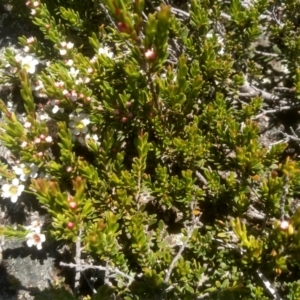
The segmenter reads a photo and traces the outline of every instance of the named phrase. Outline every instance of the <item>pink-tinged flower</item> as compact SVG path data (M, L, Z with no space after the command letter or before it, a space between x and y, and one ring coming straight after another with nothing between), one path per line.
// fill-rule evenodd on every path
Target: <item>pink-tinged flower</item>
M289 226L289 222L285 220L283 221L281 221L280 225L280 229L283 230L287 230Z
M41 139L37 137L34 139L34 143L36 144L40 144L41 143Z
M40 5L39 1L34 1L33 4L34 7L39 7Z
M87 70L89 74L92 74L94 71L94 69L90 67L87 69Z
M39 152L38 155L40 158L44 156L44 153L43 152Z
M64 82L62 81L58 81L60 82L55 82L55 87L60 88L62 88L64 86Z
M15 203L20 195L21 195L25 187L24 185L20 184L19 185L19 180L16 178L14 178L11 184L4 184L2 187L2 192L1 196L4 198L11 198L11 202Z
M63 42L60 43L63 48L65 48L67 44L64 40Z
M31 4L31 2L30 1L26 1L25 5L26 3L26 6L30 6Z
M15 60L17 63L21 63L21 62L23 58L20 54L18 54L15 56Z
M40 137L41 140L44 140L45 139L45 135L43 134L41 134Z
M76 91L72 91L71 94L71 98L70 96L71 101L75 102L76 101L78 100L78 96Z
M154 61L156 58L156 54L153 49L148 49L145 53L145 58L150 61Z
M28 247L36 246L38 250L41 250L42 248L42 243L45 242L46 239L44 234L37 233L35 232L30 232L32 233L28 233L26 237L27 241L26 244L27 242Z
M29 46L25 46L23 50L25 51L23 52L29 52L30 50Z
M76 202L72 201L68 203L70 204L69 205L70 209L74 210L74 208L75 210L77 206Z

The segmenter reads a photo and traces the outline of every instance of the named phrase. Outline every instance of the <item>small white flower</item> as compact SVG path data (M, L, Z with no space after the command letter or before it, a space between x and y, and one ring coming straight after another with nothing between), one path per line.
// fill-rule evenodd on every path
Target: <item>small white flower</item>
M77 116L72 116L71 114L71 120L69 123L69 127L70 127L73 134L74 135L76 136L81 134L82 133L84 134L88 132L88 129L87 125L90 124L90 121L87 115L83 113L81 113Z
M12 12L13 6L14 5L9 4L5 4L7 5L4 5L5 10L10 12L11 10Z
M46 142L48 143L52 143L53 140L51 136L47 136L45 139Z
M20 176L20 180L22 181L26 181L29 177L34 178L38 177L37 176L38 166L33 163L29 164L20 164L20 166L13 166L13 171L14 169L15 174Z
M31 89L34 91L38 91L42 89L44 89L44 85L42 81L41 80L37 80L31 85Z
M289 226L289 222L285 220L283 221L281 221L280 225L280 229L283 230L287 230Z
M15 60L17 63L21 63L21 62L23 58L20 54L18 54L15 56Z
M26 242L29 247L33 247L31 246L35 245L39 251L40 250L42 249L42 243L45 242L46 239L44 234L42 234L35 232L30 232L32 233L28 233L26 237L27 241L28 242Z
M42 226L42 222L39 220L35 220L33 221L32 221L31 225L27 226L23 226L28 230L30 230L36 233L40 233L41 228Z
M50 102L52 106L53 104L52 113L56 114L58 112L64 113L62 112L64 112L64 108L62 108L57 105L57 101L55 100L51 100Z
M35 71L37 63L38 65L38 60L35 59L31 56L26 56L26 57L22 59L21 63L21 67L27 71L28 73L33 74Z
M79 70L74 68L75 67L71 67L69 72L69 76L70 75L74 78L76 78L79 72Z
M112 58L114 55L114 53L110 51L110 49L106 46L103 48L99 48L98 50L98 54L100 55L104 55L110 58Z
M74 61L72 59L68 59L66 63L67 65L71 67L74 63Z
M62 56L66 55L67 51L66 49L60 49L59 52L61 56L62 54Z
M27 43L30 44L34 43L35 39L32 35L31 38L30 36L27 40Z
M66 45L67 50L68 49L72 49L74 45L74 43L70 42L69 41Z
M14 204L16 202L18 198L22 193L25 187L23 186L25 185L19 185L19 180L16 178L14 178L11 184L4 184L2 187L2 195L0 195L4 198L11 198L11 200Z
M23 127L27 129L31 128L32 124L28 121L26 121L23 126Z
M24 48L24 52L29 52L30 50L29 46L25 46Z
M49 115L46 113L44 113L39 116L39 117L41 121L46 121L50 119Z

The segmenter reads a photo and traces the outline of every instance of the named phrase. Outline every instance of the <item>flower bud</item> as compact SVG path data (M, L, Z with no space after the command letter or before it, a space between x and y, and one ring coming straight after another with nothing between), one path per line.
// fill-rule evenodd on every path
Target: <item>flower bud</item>
M151 49L152 50L148 49L145 53L145 58L150 61L154 61L156 58L156 53Z
M67 228L71 230L74 228L75 224L72 222L68 222L67 224Z
M74 210L74 208L75 210L77 206L76 202L72 201L68 203L70 204L69 205L70 209Z
M73 171L73 168L70 166L69 165L66 169L66 171L70 173L71 172Z
M126 32L127 30L127 25L122 22L118 22L117 26L120 32Z

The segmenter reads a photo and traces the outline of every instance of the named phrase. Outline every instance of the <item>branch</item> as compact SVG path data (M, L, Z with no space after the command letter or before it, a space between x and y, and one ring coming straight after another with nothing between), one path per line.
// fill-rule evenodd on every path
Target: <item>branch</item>
M76 252L75 259L76 265L80 266L81 262L81 239L82 229L80 229L77 237L76 244ZM76 274L75 275L75 282L74 287L75 293L76 295L79 291L80 281L81 273L79 268L77 266L75 269Z
M108 271L113 274L109 276L112 277L116 276L116 274L121 276L129 280L130 284L135 280L134 278L130 276L116 268L108 266L104 267L102 266L98 266L86 264L79 264L79 265L72 263L68 263L60 262L60 266L64 266L72 268L78 268L81 272L88 269L94 269L106 272Z
M192 235L194 230L197 226L199 223L199 216L196 218L194 214L193 215L194 201L192 201L191 204L192 224L191 226L187 228L187 237L185 241L181 246L178 252L174 258L173 259L167 271L165 276L164 281L165 286L167 286L171 275L174 268L176 264L180 258L183 252L187 246L190 239ZM160 300L161 298L162 300L164 296L167 290L168 289L164 288L161 294ZM170 288L173 286L169 287Z

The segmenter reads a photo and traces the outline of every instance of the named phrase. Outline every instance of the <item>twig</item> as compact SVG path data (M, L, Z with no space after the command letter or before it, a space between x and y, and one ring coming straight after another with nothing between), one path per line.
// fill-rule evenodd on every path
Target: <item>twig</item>
M289 176L288 175L284 175L284 179L283 192L280 203L281 219L281 221L284 221L285 215L285 205L289 189L289 185L288 184L289 180Z
M80 229L77 237L76 244L76 250L75 259L76 265L80 266L81 260L81 239L82 229ZM81 272L79 268L77 266L75 269L76 274L75 275L75 282L74 287L75 293L76 295L79 291L80 283Z
M183 252L187 246L190 239L192 235L195 228L197 227L198 223L199 217L196 218L194 214L193 215L194 201L192 201L191 204L192 221L192 225L191 226L187 228L187 236L185 241L184 241L175 257L173 259L167 271L165 276L164 281L165 286L167 286L168 283L173 270L176 264L180 258ZM163 298L167 290L167 288L164 288L160 296L160 299L164 299Z
M292 107L290 106L285 106L281 107L278 107L278 109L275 109L265 110L261 113L251 118L252 120L256 120L265 115L275 113L292 109Z
M275 289L276 288L273 288L271 284L263 274L260 270L259 268L256 272L263 282L268 291L272 294L273 298L273 299L278 300L283 300Z
M256 87L249 84L249 82L244 82L246 83L242 86L241 86L239 94L240 97L254 97L259 96L262 98L267 102L272 103L280 100L280 97L279 97L268 92L262 90Z
M116 276L116 274L121 276L129 280L129 284L131 284L135 279L131 276L121 271L117 268L108 266L104 267L102 266L98 266L86 264L79 264L79 265L72 263L68 263L60 262L60 266L66 266L72 268L77 268L81 271L83 271L89 269L94 269L102 271L107 271L107 270L111 273L110 277L112 277Z
M206 186L207 186L208 182L207 181L198 170L197 172L196 170L195 174L198 179Z

